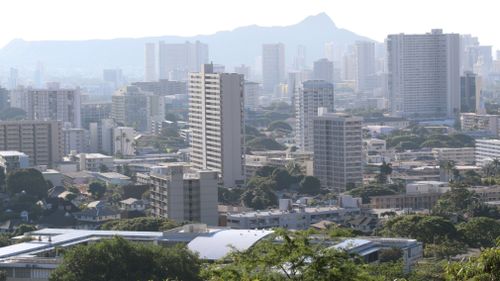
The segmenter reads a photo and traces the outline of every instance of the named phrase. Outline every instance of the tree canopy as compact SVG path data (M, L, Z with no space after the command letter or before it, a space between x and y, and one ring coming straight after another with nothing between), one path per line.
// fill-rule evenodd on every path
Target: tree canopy
M177 222L164 218L142 217L136 218L115 220L104 223L99 229L106 230L134 231L164 231L180 226Z
M104 195L106 191L106 187L103 183L99 182L93 182L89 185L88 190L92 195L95 198L100 198Z
M76 246L64 253L63 263L49 276L49 281L126 281L149 280L160 281L168 279L175 280L199 280L200 262L196 255L188 251L185 246L164 247L151 244L137 243L133 243L118 237L103 240L94 244Z
M309 237L310 232L304 231L290 232L283 230L277 230L271 237L260 242L245 252L234 252L228 256L223 265L218 263L212 265L203 271L203 276L206 280L215 281L232 281L276 280L329 281L354 281L373 280L362 267L358 265L356 259L345 252L331 248L327 248L319 243L313 243ZM276 240L281 241L276 244Z
M246 145L249 149L254 151L267 150L282 150L286 149L286 147L280 144L273 139L272 138L259 136L254 138L246 143Z
M404 216L399 216L389 219L384 225L380 232L385 236L398 237L404 237L416 239L425 243L438 243L447 239L455 240L461 237L454 225L447 219L439 216L419 215L406 215Z
M12 172L8 175L6 183L7 186L7 190L11 195L14 194L20 193L24 191L26 195L34 197L39 199L47 197L48 187L47 183L43 177L42 172L32 168L27 169L20 169Z

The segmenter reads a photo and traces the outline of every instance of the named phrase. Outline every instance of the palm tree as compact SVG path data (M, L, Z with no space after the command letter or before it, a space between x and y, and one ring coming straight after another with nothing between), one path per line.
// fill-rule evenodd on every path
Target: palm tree
M390 182L389 177L392 173L393 169L392 168L392 164L390 163L386 163L384 160L383 162L379 168L378 182L381 183L387 183L389 180Z
M445 174L444 174L446 182L447 181L453 181L453 178L450 179L450 176L453 172L453 170L456 170L454 161L447 160L449 161L441 161L440 164L440 169L443 170L444 170Z
M495 158L491 163L493 167L493 176L496 177L497 175L498 169L500 165L500 160L497 158Z

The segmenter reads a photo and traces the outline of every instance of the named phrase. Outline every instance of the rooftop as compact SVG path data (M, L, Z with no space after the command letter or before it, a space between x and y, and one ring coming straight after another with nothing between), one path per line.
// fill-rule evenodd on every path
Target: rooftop
M84 154L86 159L111 159L114 157L106 155L99 153L86 153ZM76 156L79 157L83 154L80 154Z
M25 153L17 151L0 151L0 156L5 157L19 156L23 156L27 157L27 155Z

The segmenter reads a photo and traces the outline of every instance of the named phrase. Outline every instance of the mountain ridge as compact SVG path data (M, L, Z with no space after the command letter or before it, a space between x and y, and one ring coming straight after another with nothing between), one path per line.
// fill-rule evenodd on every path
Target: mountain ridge
M339 46L345 46L353 43L358 40L376 41L342 28L338 28L330 17L325 13L309 16L296 24L281 26L266 26L252 25L237 27L231 30L223 30L210 34L190 36L171 36L171 35L129 38L74 40L50 40L28 41L21 39L14 39L0 49L0 64L9 67L32 67L39 61L43 62L46 68L92 70L97 71L104 68L121 68L125 71L139 73L144 66L144 43L151 42L164 41L168 43L174 43L198 40L209 45L210 59L216 63L232 66L242 64L253 65L260 54L262 44L281 42L286 46L286 58L289 63L295 54L297 45L305 45L307 50L307 58L309 63L324 56L323 46L325 42L333 41Z

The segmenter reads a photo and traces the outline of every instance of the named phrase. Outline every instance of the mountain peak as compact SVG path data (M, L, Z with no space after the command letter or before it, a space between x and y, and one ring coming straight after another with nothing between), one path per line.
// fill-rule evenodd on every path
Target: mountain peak
M336 26L332 19L324 12L314 15L309 16L299 23L299 24L303 24L315 26L321 27L320 26L324 27L329 25L333 27L331 28L336 28Z

